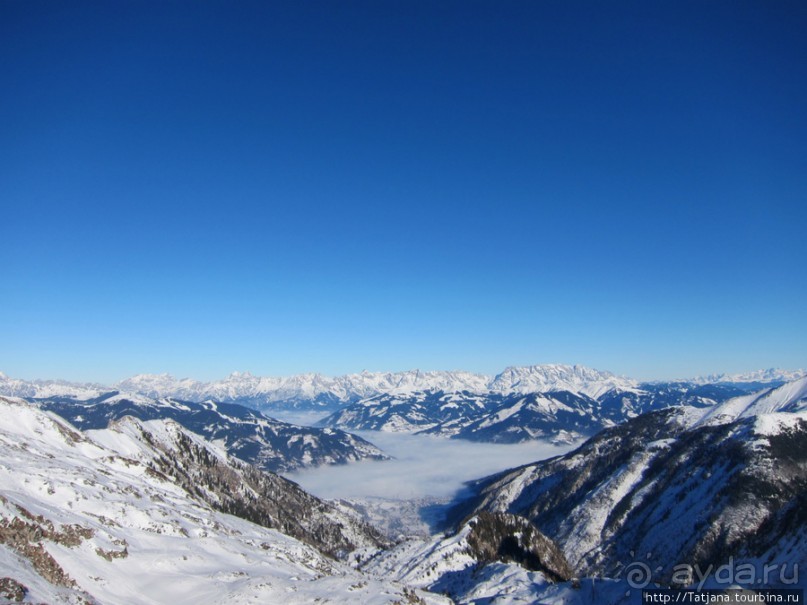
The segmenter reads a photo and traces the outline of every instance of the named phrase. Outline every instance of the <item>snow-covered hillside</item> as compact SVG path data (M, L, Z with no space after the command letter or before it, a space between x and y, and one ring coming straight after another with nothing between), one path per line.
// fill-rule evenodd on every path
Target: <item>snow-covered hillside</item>
M371 430L425 434L497 443L514 443L538 439L559 443L573 443L650 410L682 405L710 407L741 393L737 388L718 385L699 385L659 383L626 390L612 388L593 398L581 393L559 390L542 393L521 393L421 392L393 395L379 395L349 405L322 420L324 425L347 430Z
M454 535L436 537L431 540L411 540L400 543L390 550L381 552L363 564L361 568L381 577L390 577L407 584L449 595L459 603L522 603L543 602L542 596L557 583L569 581L573 574L560 549L524 518L505 514L483 513L465 522Z
M323 425L353 430L373 430L436 435L446 437L497 443L513 443L538 439L561 443L572 443L601 429L603 420L597 413L597 402L588 397L566 392L543 394L490 394L484 395L469 393L422 392L408 395L380 395L348 406L323 420Z
M807 377L805 377L785 384L778 388L768 389L755 393L730 399L711 408L698 420L698 424L711 425L723 424L740 418L744 418L777 412L798 412L807 409Z
M132 416L141 420L172 419L188 429L212 441L220 441L230 454L265 470L277 472L327 464L341 464L362 460L384 460L388 457L372 444L361 438L336 429L321 429L294 425L265 417L260 412L239 405L207 401L198 403L167 398L156 399L143 395L112 392L86 401L58 398L35 400L36 404L63 417L82 430L104 428L112 422L126 416Z
M363 529L329 508L308 509L289 504L264 511L267 523L284 528L296 523L310 543L214 509L228 506L225 493L231 497L229 506L241 513L251 502L258 506L280 487L248 482L243 463L230 464L225 453L170 421L139 422L130 418L110 428L83 435L62 420L20 400L0 399L0 403L0 567L8 595L15 591L27 602L120 604L127 605L249 603L406 603L421 598L427 603L449 603L443 598L423 593L418 595L400 584L357 572L321 553L311 545L326 535L349 544L361 544ZM281 515L291 515L295 518L283 521Z
M678 407L645 414L602 432L565 456L515 469L481 481L474 486L475 496L454 511L455 519L482 511L518 513L532 520L538 528L557 543L579 574L613 576L632 560L632 553L650 553L654 579L670 583L676 564L720 565L729 560L807 565L807 547L800 537L807 535L803 511L807 505L807 377L761 394L733 399L713 408Z

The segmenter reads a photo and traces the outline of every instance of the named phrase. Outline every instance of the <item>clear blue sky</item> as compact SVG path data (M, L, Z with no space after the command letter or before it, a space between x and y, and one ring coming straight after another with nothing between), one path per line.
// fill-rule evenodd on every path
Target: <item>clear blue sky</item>
M801 1L519 2L373 1L359 2L107 2L0 0L0 221L0 371L15 377L110 381L147 371L213 380L238 369L266 375L420 368L495 372L507 365L553 362L579 363L647 379L776 366L807 367L807 6Z

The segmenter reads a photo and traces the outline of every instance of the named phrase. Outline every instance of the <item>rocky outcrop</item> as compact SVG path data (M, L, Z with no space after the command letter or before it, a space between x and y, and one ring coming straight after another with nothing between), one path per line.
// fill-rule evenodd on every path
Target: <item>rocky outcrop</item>
M28 592L28 588L26 586L14 579L9 577L0 578L0 598L13 602L22 602Z
M9 546L21 556L29 561L34 569L46 580L52 584L70 588L75 587L75 582L56 561L46 549L45 542L51 542L72 548L80 545L83 541L91 538L94 533L91 529L75 525L66 525L56 530L52 522L40 516L35 516L23 507L14 506L18 515L11 517L0 515L0 543Z
M531 523L526 519L516 515L504 513L492 513L483 511L468 523L472 528L467 538L470 554L481 563L500 561L506 563L515 563L531 571L540 571L549 579L556 582L570 580L573 575L573 571L562 552L553 541L546 537Z
M325 554L339 558L361 546L380 547L387 544L379 532L362 521L348 516L327 503L301 489L297 484L272 473L265 472L232 457L224 458L204 441L171 422L158 426L167 428L158 435L151 432L148 425L131 418L126 418L111 428L134 434L160 454L145 463L158 476L169 477L190 494L204 501L216 510L237 516L262 526L275 529L309 544Z

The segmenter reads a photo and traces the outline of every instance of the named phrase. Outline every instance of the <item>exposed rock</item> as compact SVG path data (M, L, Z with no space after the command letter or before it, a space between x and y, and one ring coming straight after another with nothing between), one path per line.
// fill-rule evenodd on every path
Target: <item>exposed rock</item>
M327 555L339 558L361 546L382 547L386 542L379 532L367 524L339 512L331 505L307 493L296 484L272 473L265 472L234 458L223 459L200 439L196 439L176 425L171 432L171 441L160 439L150 433L144 425L133 419L122 422L162 454L147 463L156 477L171 478L190 494L206 502L215 509L279 531L308 543Z
M28 588L26 586L10 577L0 578L0 597L12 602L22 602L28 592Z
M481 512L470 523L472 529L467 538L472 556L481 562L501 561L507 563L516 563L530 570L543 572L547 578L556 582L569 580L573 576L573 572L565 557L558 547L525 518L513 514Z
M93 530L76 525L65 525L57 530L51 521L32 514L24 508L16 506L19 515L11 518L0 516L0 544L5 544L30 561L36 571L44 578L53 584L68 587L75 587L75 582L61 567L45 548L43 541L50 541L68 547L75 547L94 535Z

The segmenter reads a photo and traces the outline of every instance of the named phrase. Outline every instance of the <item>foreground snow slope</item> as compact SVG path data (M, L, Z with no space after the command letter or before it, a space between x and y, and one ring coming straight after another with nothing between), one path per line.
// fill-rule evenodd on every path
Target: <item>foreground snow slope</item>
M206 501L214 481L200 487L201 493L192 497L176 478L167 476L155 465L166 451L154 445L173 443L178 434L195 446L205 446L204 441L173 423L160 421L142 424L127 420L123 425L92 433L91 440L63 421L20 400L0 399L0 566L4 575L27 587L26 602L127 604L281 603L384 603L407 602L409 591L398 584L365 576L325 556L307 544L276 531L214 510ZM427 603L446 603L441 598L424 594ZM225 453L204 448L208 459Z

